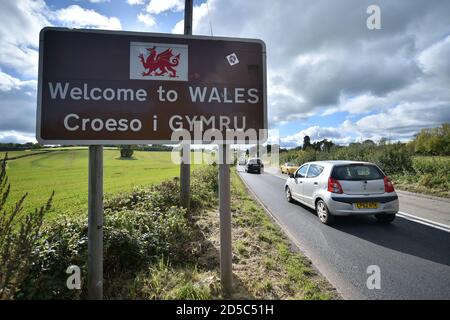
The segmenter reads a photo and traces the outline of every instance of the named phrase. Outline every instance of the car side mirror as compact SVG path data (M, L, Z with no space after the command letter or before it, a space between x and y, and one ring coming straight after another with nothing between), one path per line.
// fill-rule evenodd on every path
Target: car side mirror
M290 173L289 176L291 178L295 178L295 177L294 173Z

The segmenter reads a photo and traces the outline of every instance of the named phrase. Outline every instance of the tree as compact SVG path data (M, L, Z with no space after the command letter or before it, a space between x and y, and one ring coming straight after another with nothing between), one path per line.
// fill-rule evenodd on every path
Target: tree
M378 144L379 146L383 146L387 144L387 140L388 141L386 137L382 137L379 141Z
M329 141L326 139L324 139L322 145L322 150L328 152L330 152L331 148L335 145L334 144L331 140Z
M120 148L120 152L121 158L132 158L134 151L131 145L121 145Z
M307 134L305 137L304 135L303 144L303 149L305 149L309 147L311 147L311 141L309 136Z
M376 145L374 141L369 139L365 140L362 142L363 145L368 146L374 146Z
M429 128L423 129L418 133L413 141L408 144L414 148L414 152L421 154L436 155L450 155L450 123L444 123L441 127L435 128Z

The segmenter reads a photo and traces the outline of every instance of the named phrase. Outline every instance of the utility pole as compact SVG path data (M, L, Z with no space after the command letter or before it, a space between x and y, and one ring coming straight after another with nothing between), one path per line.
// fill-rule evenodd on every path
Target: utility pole
M93 300L103 300L103 145L91 145L89 148L89 162L88 185L88 299Z
M183 208L189 209L190 205L190 148L190 143L185 143L187 144L182 144L180 170L180 201ZM184 35L192 35L192 18L193 4L193 0L185 0L184 23Z

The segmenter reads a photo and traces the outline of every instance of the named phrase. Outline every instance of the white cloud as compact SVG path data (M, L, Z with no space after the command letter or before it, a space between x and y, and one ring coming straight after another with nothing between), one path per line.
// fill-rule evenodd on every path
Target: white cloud
M0 70L0 131L16 131L24 133L32 133L35 129L35 124L36 120L35 116L36 112L36 92L37 80L31 80L23 81Z
M150 0L149 4L147 5L146 10L148 13L155 14L159 14L167 11L171 11L175 12L182 11L184 8L184 0Z
M8 74L0 70L0 91L5 91L3 92L9 91L13 89L21 89L27 87L32 88L36 88L37 82L36 80L31 80L23 81Z
M0 142L5 143L24 143L31 142L35 143L36 142L35 135L16 131L12 130L8 131L0 131Z
M121 30L122 28L121 23L119 19L115 17L107 17L98 13L94 10L89 9L85 9L77 5L71 5L69 7L57 10L55 14L56 19L62 23L65 26L72 28L97 28L102 29Z
M140 13L137 18L139 19L137 20L145 24L146 26L151 27L155 26L156 25L156 21L155 18L148 14L146 14Z
M367 137L385 137L390 136L396 138L410 139L417 133L418 129L428 127L436 127L445 122L450 122L450 102L431 102L426 105L419 103L404 103L380 113L366 116L355 122L348 120L342 124L342 128L347 131L357 132L361 135Z
M194 6L193 9L193 19L192 24L193 24L192 28L194 34L197 34L199 30L199 24L206 16L207 18L208 11L208 7L206 3L203 3L199 6ZM184 19L183 19L176 23L171 32L175 34L183 34L184 32ZM210 35L209 32L208 35Z
M110 2L110 0L89 0L89 2L94 3L101 3Z
M38 68L38 57L39 33L40 29L47 25L50 25L49 18L51 14L43 0L33 1L18 0L16 1L0 1L0 12L2 12L2 19L0 19L0 67L5 67L12 68L19 74L26 77L36 77Z
M288 147L298 146L303 144L303 140L305 136L309 136L312 142L325 139L331 140L335 143L340 144L347 144L355 139L349 135L340 128L328 127L311 126L292 135L280 138L281 146Z
M79 27L117 29L122 29L118 18L104 16L93 10L84 9L76 4L59 10L53 11L41 0L28 1L24 0L15 1L0 1L0 12L2 12L2 19L0 19L0 84L0 140L7 141L16 141L23 142L33 140L36 120L36 94L38 63L39 32L43 27L55 24L71 27ZM14 76L2 70L13 70Z
M450 36L447 36L445 39L432 45L421 53L418 59L422 68L427 75L431 76L435 76L441 78L450 83Z
M144 0L127 0L126 2L130 5L140 5L144 4Z

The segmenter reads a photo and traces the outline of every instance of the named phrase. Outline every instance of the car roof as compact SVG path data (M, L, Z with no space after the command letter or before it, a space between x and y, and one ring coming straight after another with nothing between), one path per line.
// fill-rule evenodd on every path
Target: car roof
M328 160L324 161L315 161L304 163L307 164L313 164L332 165L338 165L355 164L369 164L373 165L372 163L368 162L359 161L341 160Z

